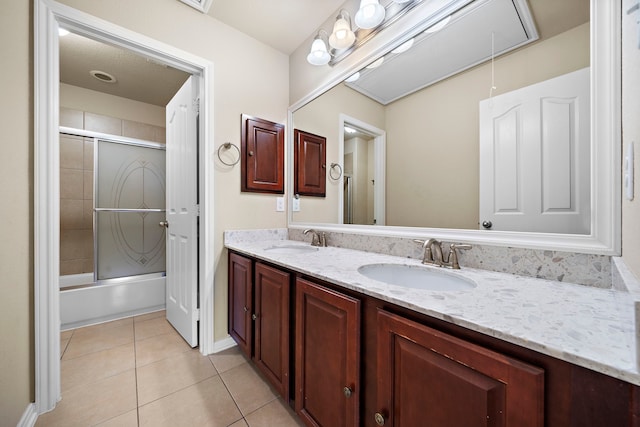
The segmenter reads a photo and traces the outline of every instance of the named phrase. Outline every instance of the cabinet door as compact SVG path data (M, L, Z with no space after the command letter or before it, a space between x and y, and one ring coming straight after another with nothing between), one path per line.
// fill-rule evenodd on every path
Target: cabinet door
M252 323L251 314L253 313L252 298L253 277L252 270L252 260L234 253L229 253L229 281L228 296L229 300L228 309L228 332L234 339L240 348L249 358L251 357L252 333Z
M242 157L241 168L241 192L258 192L284 194L284 125L245 115L242 115L242 125L241 148Z
M301 195L312 196L325 197L326 193L326 138L295 129L294 132L294 192Z
M328 427L355 426L359 425L359 408L360 392L359 388L360 308L360 302L353 298L322 287L299 277L296 281L296 343L295 347L296 373L295 409L298 414L307 425Z
M286 401L289 395L289 310L290 274L257 262L255 268L255 315L256 319L254 324L255 332L255 339L254 360L257 366L269 380Z
M478 426L543 427L544 377L543 370L440 332L396 315L378 309L377 324L378 391L376 421L379 425L392 426L427 426L472 427Z

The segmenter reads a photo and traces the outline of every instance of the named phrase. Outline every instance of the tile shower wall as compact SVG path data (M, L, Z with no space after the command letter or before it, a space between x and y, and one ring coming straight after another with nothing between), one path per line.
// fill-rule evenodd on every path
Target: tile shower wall
M90 273L94 272L93 247L93 139L74 136L60 135L60 275ZM137 122L76 110L60 108L60 125L68 127L145 140L154 142L165 143L165 128Z

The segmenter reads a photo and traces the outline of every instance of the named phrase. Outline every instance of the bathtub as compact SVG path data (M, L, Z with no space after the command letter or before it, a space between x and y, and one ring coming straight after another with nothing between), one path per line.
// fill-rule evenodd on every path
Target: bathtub
M66 330L165 309L165 286L166 276L159 274L129 277L120 279L114 279L93 283L93 274L84 275L60 276L60 306L61 330Z

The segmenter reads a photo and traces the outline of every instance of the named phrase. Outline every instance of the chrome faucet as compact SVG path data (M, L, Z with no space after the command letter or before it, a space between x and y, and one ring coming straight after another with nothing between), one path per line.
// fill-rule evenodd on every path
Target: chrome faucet
M319 233L316 230L312 229L307 229L303 231L303 233L304 234L312 233L312 237L311 246L323 247L327 247L326 240L326 236L325 232Z
M450 244L450 247L446 257L443 256L442 246L440 242L433 238L425 240L414 240L415 242L423 245L424 253L422 263L455 269L460 269L457 252L458 249L471 249L473 246L466 244L460 244L454 243Z

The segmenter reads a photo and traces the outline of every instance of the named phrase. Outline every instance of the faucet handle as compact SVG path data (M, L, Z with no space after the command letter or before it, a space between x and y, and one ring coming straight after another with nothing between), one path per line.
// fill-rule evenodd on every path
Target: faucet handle
M472 249L472 246L468 244L461 244L453 243L450 245L449 258L449 264L452 269L460 269L457 252L456 250L459 249L465 250Z

